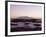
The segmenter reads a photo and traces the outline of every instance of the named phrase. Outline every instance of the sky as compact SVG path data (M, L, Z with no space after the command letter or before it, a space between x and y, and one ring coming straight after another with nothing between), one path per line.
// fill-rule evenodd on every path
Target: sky
M31 5L19 5L11 4L10 7L10 17L12 18L16 18L22 16L26 16L34 18L41 18L42 16L42 7L41 6Z

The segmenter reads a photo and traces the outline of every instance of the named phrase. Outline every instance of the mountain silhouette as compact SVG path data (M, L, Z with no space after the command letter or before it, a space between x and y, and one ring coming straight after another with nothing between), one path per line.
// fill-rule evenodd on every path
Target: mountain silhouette
M26 16L20 16L22 17L18 17L14 19L11 19L11 22L41 22L41 19L34 18Z
M22 16L17 18L15 19L34 19L31 17L26 16Z

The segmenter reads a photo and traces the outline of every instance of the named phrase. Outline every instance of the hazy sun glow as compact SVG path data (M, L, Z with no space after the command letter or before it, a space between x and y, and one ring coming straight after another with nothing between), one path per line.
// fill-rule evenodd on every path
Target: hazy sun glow
M11 4L10 7L10 12L11 18L14 18L22 16L26 16L36 18L41 18L42 16L42 7L41 6L31 5L15 5Z

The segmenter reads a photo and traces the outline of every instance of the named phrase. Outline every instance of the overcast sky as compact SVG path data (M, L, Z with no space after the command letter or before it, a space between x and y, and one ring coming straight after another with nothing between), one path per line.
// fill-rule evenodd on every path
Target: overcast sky
M42 7L34 5L15 5L11 4L10 7L10 12L11 18L16 18L22 16L27 16L35 18L41 18L42 14Z

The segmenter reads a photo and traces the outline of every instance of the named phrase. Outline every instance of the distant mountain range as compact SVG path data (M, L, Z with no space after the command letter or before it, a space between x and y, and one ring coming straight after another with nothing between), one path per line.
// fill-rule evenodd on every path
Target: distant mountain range
M13 18L16 19L42 19L40 18L34 18L26 16L20 16L22 17Z
M11 19L11 22L41 22L41 18L34 18L26 16L22 16L14 19Z
M17 18L15 19L32 19L32 17L24 16L22 16Z

